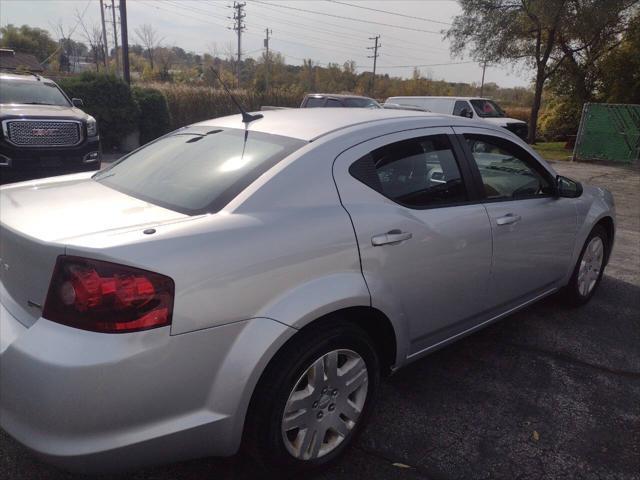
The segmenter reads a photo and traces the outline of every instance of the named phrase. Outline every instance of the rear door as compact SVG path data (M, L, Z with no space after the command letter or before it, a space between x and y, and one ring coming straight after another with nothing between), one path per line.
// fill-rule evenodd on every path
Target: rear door
M463 146L473 161L474 175L481 186L484 202L492 225L494 258L492 269L490 298L492 307L501 308L520 303L552 289L567 273L573 250L577 226L577 217L574 199L559 198L555 196L555 178L533 155L509 139L509 134L499 134L492 130L467 127L461 128L456 127L455 131L462 136Z
M408 332L411 353L417 353L468 327L485 307L491 261L491 231L485 207L478 203L467 164L460 160L463 155L450 127L421 129L385 135L357 145L339 155L334 164L334 175L342 203L351 216L359 245L363 272L371 293L373 306L405 322Z

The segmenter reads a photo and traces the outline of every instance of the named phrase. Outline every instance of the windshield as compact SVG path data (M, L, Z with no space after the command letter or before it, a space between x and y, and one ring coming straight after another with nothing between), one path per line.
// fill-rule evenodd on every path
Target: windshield
M288 155L303 146L306 142L293 138L235 129L218 129L214 127L188 127L161 138L123 158L112 166L94 175L94 180L129 195L169 209L190 215L217 212L262 174Z
M42 81L24 80L2 80L0 88L0 104L30 104L43 105L70 106L69 101L61 91L54 83Z
M505 112L494 102L490 100L481 99L469 100L479 117L505 117Z
M345 98L344 103L346 107L355 108L382 108L379 103L372 99L368 98Z

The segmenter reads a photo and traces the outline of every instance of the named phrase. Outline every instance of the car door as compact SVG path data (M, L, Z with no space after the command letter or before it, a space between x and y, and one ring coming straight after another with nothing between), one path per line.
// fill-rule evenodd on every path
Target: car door
M363 273L371 294L372 306L396 318L406 326L410 353L416 354L448 338L467 327L485 307L491 259L491 232L486 210L477 200L468 166L451 128L422 129L385 135L356 145L339 155L334 164L334 176L341 200L352 220L359 247Z
M492 130L468 127L462 128L455 127L455 131L462 136L462 143L468 154L473 160L471 164L483 194L493 233L493 262L491 276L491 308L501 308L519 304L555 288L560 280L564 278L569 268L577 229L577 217L574 199L558 198L555 194L555 179L552 173L524 148L510 139L508 133L500 134Z

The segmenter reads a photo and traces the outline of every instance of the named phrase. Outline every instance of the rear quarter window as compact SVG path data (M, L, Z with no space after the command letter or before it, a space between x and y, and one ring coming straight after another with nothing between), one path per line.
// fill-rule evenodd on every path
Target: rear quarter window
M213 127L190 127L161 138L134 152L107 169L103 170L94 176L94 180L136 198L173 210L190 215L218 212L257 178L291 153L307 143L301 140L280 136L234 129L217 129Z

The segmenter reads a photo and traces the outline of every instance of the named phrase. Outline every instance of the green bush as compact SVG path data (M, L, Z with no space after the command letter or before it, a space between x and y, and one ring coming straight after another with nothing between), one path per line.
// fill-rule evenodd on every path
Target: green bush
M102 142L103 148L108 149L118 146L123 138L137 129L139 117L139 109L132 95L131 90L127 84L113 75L101 74L86 72L79 76L61 79L59 83L62 89L71 97L81 98L84 102L83 110L96 118Z
M547 141L564 141L577 134L582 112L582 106L577 104L569 99L552 98L540 116L539 121L539 131L541 136Z
M140 133L140 143L145 144L167 133L171 130L171 119L166 98L159 90L152 88L133 86L132 93L140 111L139 127Z

